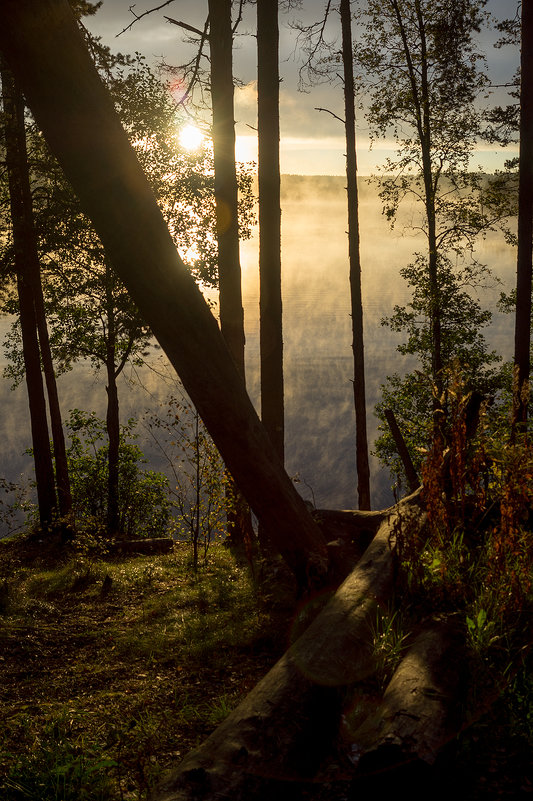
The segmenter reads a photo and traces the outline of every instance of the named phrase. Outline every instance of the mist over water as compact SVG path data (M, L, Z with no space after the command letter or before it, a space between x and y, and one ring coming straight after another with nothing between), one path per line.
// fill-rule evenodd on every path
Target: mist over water
M339 177L284 176L282 184L282 247L286 429L286 463L288 474L299 478L298 489L320 508L354 508L356 504L355 429L353 406L353 371L344 179ZM410 292L398 273L424 245L424 238L405 228L413 219L413 208L403 210L393 232L382 215L376 188L360 180L360 221L369 443L377 436L377 422L372 411L380 396L380 386L388 374L408 370L415 364L394 350L401 338L381 325L381 318L391 314L394 305L407 303ZM2 405L2 451L0 475L15 482L21 473L31 474L31 460L23 451L31 445L26 394L23 386L11 393L8 380L0 378L0 401ZM130 417L142 418L147 411L156 409L175 388L172 370L155 347L148 367L127 371L119 386L122 421ZM243 299L245 311L247 385L254 404L259 410L259 303L257 253L257 230L251 240L242 243ZM71 408L81 408L104 417L106 397L104 376L94 375L88 366L82 364L58 380L64 419ZM489 265L502 284L492 283L481 291L482 303L494 310L500 291L510 289L515 281L516 255L499 234L491 234L478 248L478 258ZM512 318L497 313L486 335L490 345L507 359L512 356ZM392 503L390 475L371 459L373 509ZM163 461L142 423L138 424L139 442L154 469L163 469ZM7 331L8 320L0 319L0 335ZM6 365L1 353L0 368Z

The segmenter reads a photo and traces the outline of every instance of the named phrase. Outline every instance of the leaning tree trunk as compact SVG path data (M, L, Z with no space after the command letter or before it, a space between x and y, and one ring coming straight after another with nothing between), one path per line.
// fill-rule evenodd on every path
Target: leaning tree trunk
M0 49L21 85L34 115L100 237L113 264L143 316L173 364L232 475L258 517L268 528L272 541L304 586L310 585L327 570L327 554L324 539L281 464L275 450L259 420L215 320L190 274L178 255L156 201L119 120L111 100L94 67L67 0L3 0Z
M214 798L241 801L257 798L286 797L282 794L296 782L312 779L340 730L343 690L373 673L375 660L370 634L377 608L386 602L394 584L395 568L395 538L400 521L408 514L409 501L387 516L362 559L319 615L252 691L199 748L189 754L174 772L163 781L153 797L154 801L209 801ZM418 512L421 526L425 517Z
M359 508L363 510L371 509L370 478L366 417L366 402L364 356L363 317L361 286L361 274L357 167L355 120L355 97L351 16L351 0L341 0L340 9L342 32L342 51L344 82L347 187L348 205L348 232L353 342L354 372L354 380L353 384L356 430L356 455Z
M284 457L284 393L282 320L280 170L279 140L280 136L279 107L279 54L278 4L267 0L257 0L257 43L258 65L257 69L258 121L258 173L259 219L260 331L261 391L261 419L282 461Z
M530 82L533 71L533 8L531 2L522 2L522 29L520 107L520 138L518 238L514 364L516 372L514 392L513 429L517 426L525 429L528 411L531 337L531 314L533 227L533 87Z
M35 237L29 182L27 178L27 161L24 122L24 103L10 70L3 65L1 70L6 154L17 280L24 361L29 404L32 439L40 523L44 527L51 523L56 511L55 483L52 456L49 439L45 397L42 378L34 296L34 282L32 273L39 270Z

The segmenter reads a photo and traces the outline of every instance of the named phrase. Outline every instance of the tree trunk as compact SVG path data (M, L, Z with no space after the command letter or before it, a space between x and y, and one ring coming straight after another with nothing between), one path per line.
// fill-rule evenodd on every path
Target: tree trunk
M67 0L43 0L36 6L33 0L4 0L0 47L25 92L29 104L52 149L59 160L102 241L115 268L181 378L185 388L197 408L227 466L258 517L267 527L273 542L297 576L301 586L309 586L325 574L327 563L326 548L322 535L281 464L275 450L257 416L215 320L175 248L151 190L118 119L111 100L92 63Z
M233 37L231 15L232 0L208 0L210 32L209 36L211 64L210 76L213 120L213 147L217 228L220 328L240 374L245 382L245 342L239 247L238 194L235 156L234 92L232 65ZM253 533L250 512L241 494L235 486L230 486L228 493L232 500L233 508L228 514L228 536L233 544L251 544Z
M6 154L13 234L24 360L28 395L40 522L44 528L51 523L56 511L56 497L53 464L49 438L46 405L42 380L34 294L35 274L39 269L30 188L28 175L24 118L24 103L10 70L2 65L1 74L4 109Z
M433 621L422 630L404 657L386 689L381 705L376 710L353 735L353 741L361 755L353 785L354 794L365 794L365 790L380 794L409 792L408 787L426 779L429 785L424 788L427 796L435 777L430 769L455 737L460 728L460 706L465 694L464 662L465 658L464 637L457 622Z
M107 333L105 345L106 349L106 369L107 379L106 390L107 396L106 427L108 438L108 488L107 511L107 532L110 537L115 536L120 531L119 508L119 472L120 424L116 361L116 330L114 310L113 285L113 279L110 266L106 261L106 299Z
M238 191L235 158L234 92L232 66L233 34L231 24L231 0L209 0L211 71L210 75L213 121L213 147L215 182L215 197L217 224L219 295L219 309L221 330L240 373L244 379L244 315L242 303L238 216Z
M311 780L340 730L342 690L370 675L375 667L373 646L369 636L377 608L390 594L394 581L395 526L400 516L392 509L361 561L320 614L251 692L201 746L187 756L181 764L160 786L152 801L199 801L217 798L235 801L269 798L294 798L294 784L300 780Z
M533 72L533 8L531 2L523 1L521 10L522 30L520 108L520 134L518 242L514 364L516 372L514 394L513 427L518 426L525 430L528 412L531 333L532 252L533 232L533 88L531 84L531 76Z
M45 377L54 453L56 482L60 516L67 519L72 512L72 499L64 433L57 385L52 356L44 305L44 301L40 276L37 276L34 295L34 301L43 372Z
M348 202L348 232L353 343L354 369L354 380L353 385L356 423L356 455L359 508L363 510L371 509L370 484L366 415L366 403L364 357L363 316L361 285L360 238L359 229L355 117L355 97L351 16L351 0L341 0L340 7L342 34L342 50L344 81L346 157L347 190Z
M278 4L269 0L257 0L257 42L258 64L257 72L258 114L258 181L259 205L260 336L261 388L261 415L262 421L282 461L284 460L284 396L282 318L281 267L280 157L279 152L280 125L279 118L279 51Z
M107 371L107 383L106 387L107 397L106 426L108 438L108 494L107 525L108 535L112 537L118 533L120 528L119 515L119 456L120 434L119 409L118 390L113 365L106 365Z

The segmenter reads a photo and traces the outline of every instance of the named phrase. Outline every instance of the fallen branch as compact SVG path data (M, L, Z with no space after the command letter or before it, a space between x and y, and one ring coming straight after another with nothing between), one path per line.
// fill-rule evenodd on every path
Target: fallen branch
M147 555L168 553L173 550L174 540L171 538L151 538L128 540L120 540L110 543L109 550L111 554L140 554Z

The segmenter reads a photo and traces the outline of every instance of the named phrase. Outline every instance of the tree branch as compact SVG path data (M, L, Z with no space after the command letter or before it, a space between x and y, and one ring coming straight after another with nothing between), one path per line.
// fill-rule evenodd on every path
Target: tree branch
M129 8L130 13L134 16L134 20L115 36L117 37L131 29L135 23L144 17L167 6L171 4L175 0L165 0L167 1L158 6L148 10L139 15L138 15L133 11L135 4L131 5Z
M196 28L182 21L179 21L167 16L163 16L167 21L199 36L200 36L202 40L209 38L205 26L203 32Z
M344 125L345 124L345 120L330 110L325 108L319 107L315 107L315 111L316 110L320 112L325 112L329 114L339 121Z

